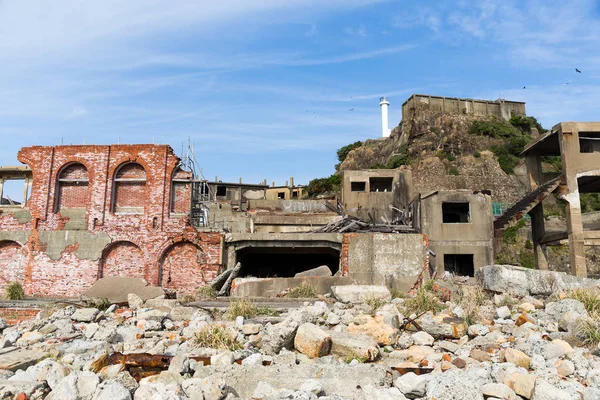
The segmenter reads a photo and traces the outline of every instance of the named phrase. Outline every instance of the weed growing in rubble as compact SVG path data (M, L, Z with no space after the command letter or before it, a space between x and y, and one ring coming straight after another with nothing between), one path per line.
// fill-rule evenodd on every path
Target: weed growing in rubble
M499 306L506 306L510 308L511 307L516 303L515 299L511 296L505 293L497 304Z
M577 337L585 344L591 347L594 347L600 344L600 313L593 313L591 318L586 318L578 324L577 329Z
M178 301L182 304L188 304L196 301L197 300L195 295L192 293L185 293L178 298Z
M458 305L465 313L465 321L468 325L472 325L476 323L481 319L481 315L480 308L487 301L487 297L485 293L481 287L477 286L472 288L469 290L463 290L463 293Z
M354 360L356 360L360 362L360 363L364 363L368 360L366 358L358 356L357 354L351 351L351 352L346 355L343 359L343 361L347 364L348 364Z
M96 308L102 311L104 311L109 308L111 304L109 300L105 297L102 297L98 298L92 298L87 300L86 303L86 307Z
M398 298L402 299L405 299L407 296L405 292L399 289L393 288L389 290L391 291L390 292L393 300L394 299Z
M591 290L581 289L574 289L566 292L566 298L578 300L583 304L590 315L600 313L600 296L596 293Z
M371 296L372 297L367 297L365 300L365 304L367 304L370 308L370 313L374 315L376 311L386 303L386 302L383 298L379 297Z
M405 315L417 314L418 315L425 312L430 311L436 312L440 311L443 307L436 295L429 290L428 291L425 285L417 290L414 297L406 299L401 306Z
M267 306L260 306L256 308L257 314L257 315L272 316L279 316L281 313L281 311L272 308Z
M5 295L6 299L11 300L21 300L25 298L25 295L24 290L21 284L20 283L15 281L16 282L11 282L5 289Z
M207 299L216 298L218 293L217 290L210 285L206 285L202 287L201 287L196 291L198 299Z
M229 331L225 328L216 324L207 324L207 325L198 330L195 334L195 342L201 347L207 347L217 349L223 349L233 351L241 349L242 346Z
M317 297L316 287L304 281L303 283L296 287L291 289L287 292L286 297L293 298L313 298Z
M241 316L245 319L252 318L258 314L258 309L256 305L250 301L246 299L241 299L239 300L235 300L231 302L227 310L224 315L224 318L231 320L235 320L237 316Z

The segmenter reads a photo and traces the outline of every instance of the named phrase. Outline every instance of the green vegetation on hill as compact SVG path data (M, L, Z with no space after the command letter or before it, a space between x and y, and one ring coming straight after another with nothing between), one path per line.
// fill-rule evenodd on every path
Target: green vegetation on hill
M341 163L345 160L350 151L351 151L362 146L364 142L358 141L354 142L354 143L344 146L337 151L337 153L338 161Z
M408 144L404 144L399 148L397 153L392 156L386 164L378 163L373 164L369 167L372 169L395 169L401 166L410 164L411 160Z
M312 198L318 195L323 194L329 192L338 192L340 189L341 179L341 175L334 174L330 176L325 178L317 178L310 181L307 187L307 195Z

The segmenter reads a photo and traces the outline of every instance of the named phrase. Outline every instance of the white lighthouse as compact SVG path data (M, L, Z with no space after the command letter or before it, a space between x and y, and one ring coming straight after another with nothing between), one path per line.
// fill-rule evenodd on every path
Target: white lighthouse
M391 131L388 126L388 107L390 103L389 102L386 98L387 97L380 97L380 102L382 117L382 137L389 137L391 133Z

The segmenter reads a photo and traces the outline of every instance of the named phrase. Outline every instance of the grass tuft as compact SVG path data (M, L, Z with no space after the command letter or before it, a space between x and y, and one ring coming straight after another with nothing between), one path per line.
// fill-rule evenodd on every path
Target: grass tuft
M258 309L256 305L250 301L246 299L241 299L239 300L235 300L231 302L227 310L224 315L224 319L235 320L239 316L243 316L245 320L253 317L258 314Z
M300 285L289 290L285 296L291 298L313 298L317 297L316 287L306 282L300 283Z
M438 312L442 310L443 306L440 302L439 298L424 286L417 290L414 297L406 299L401 305L402 310L404 315L418 314L416 315L429 311Z
M202 347L207 347L217 349L223 349L233 351L243 348L242 346L235 338L232 333L223 327L213 323L214 324L208 324L198 330L195 334L195 343Z
M407 296L405 292L399 289L393 288L389 290L391 291L390 292L393 300L394 299L398 298L402 299L405 299Z
M458 305L465 313L465 322L469 325L473 325L481 320L481 316L480 307L485 304L487 300L487 296L481 287L477 286L472 288L469 290L463 290L463 294L458 304Z
M578 324L577 329L577 337L582 340L585 345L592 347L597 346L600 342L600 313L594 313L591 318L586 318Z
M370 313L374 315L376 311L386 303L385 299L380 297L379 297L372 296L365 299L365 304L367 304L370 308Z
M93 298L89 299L84 303L86 303L86 307L96 308L102 311L104 311L109 308L111 304L109 300L105 297L101 297L99 298Z
M343 361L347 364L348 364L354 360L356 360L360 362L360 363L364 363L368 360L366 358L358 356L356 353L351 351L350 353L343 357Z
M16 282L11 282L5 289L5 295L6 299L11 300L21 300L25 298L25 295L24 290L21 284L21 283L14 281Z
M192 293L183 293L178 299L178 301L182 304L188 304L196 301L197 300L196 296Z
M581 289L574 289L566 292L566 298L573 299L577 300L584 304L586 309L590 315L600 313L600 296L595 292L591 290Z
M210 285L206 285L204 286L199 288L196 293L198 299L207 299L216 298L218 293L217 290Z

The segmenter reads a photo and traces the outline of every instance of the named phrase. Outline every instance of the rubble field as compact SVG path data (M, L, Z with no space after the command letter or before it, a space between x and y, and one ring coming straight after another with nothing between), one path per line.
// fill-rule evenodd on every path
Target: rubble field
M525 399L537 400L600 399L600 292L587 281L585 288L572 287L546 296L485 291L487 278L426 282L411 295L403 295L382 286L334 286L330 295L307 301L300 307L275 309L242 299L232 300L227 310L200 307L197 303L186 305L175 300L160 298L144 300L130 293L127 306L111 305L103 310L88 306L61 305L42 310L35 319L22 321L12 327L0 321L0 399L175 400L266 399L415 399L442 400ZM495 269L494 285L509 284L510 274Z

